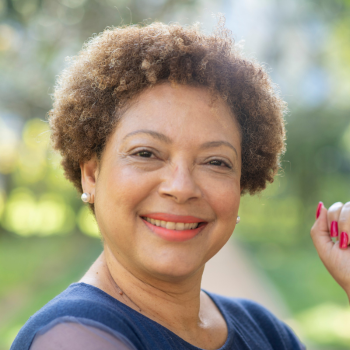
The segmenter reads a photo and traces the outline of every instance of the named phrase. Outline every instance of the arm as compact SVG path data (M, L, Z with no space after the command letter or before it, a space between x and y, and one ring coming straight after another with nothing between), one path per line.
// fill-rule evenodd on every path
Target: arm
M327 210L320 201L320 203L316 215L316 220L311 230L311 237L321 260L329 272L336 281L345 291L350 301L350 248L348 247L349 243L350 229L350 202L343 204L339 202L334 204ZM332 240L331 236L336 238L335 244Z

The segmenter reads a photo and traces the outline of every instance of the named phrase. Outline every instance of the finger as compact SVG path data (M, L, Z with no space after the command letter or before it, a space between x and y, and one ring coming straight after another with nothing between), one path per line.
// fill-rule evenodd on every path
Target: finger
M327 218L328 223L328 227L330 234L331 237L337 237L337 241L339 236L338 222L341 210L342 210L343 204L344 203L338 202L336 203L335 203L328 209Z
M311 235L312 239L317 251L321 258L325 255L327 251L333 247L333 242L329 234L327 218L327 209L324 207L322 202L320 202L317 212L318 216L311 230Z
M341 232L339 245L341 249L346 249L349 243L350 222L350 202L346 202L343 206L340 213L338 221L339 232Z

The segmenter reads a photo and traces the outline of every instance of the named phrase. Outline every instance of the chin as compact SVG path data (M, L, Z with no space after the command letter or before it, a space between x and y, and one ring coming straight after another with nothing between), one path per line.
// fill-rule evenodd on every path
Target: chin
M151 274L161 279L166 281L175 280L183 280L193 275L202 269L205 263L202 258L198 257L196 258L192 255L186 254L182 254L167 252L166 255L161 254L161 255L154 256L152 260L147 262L144 266Z

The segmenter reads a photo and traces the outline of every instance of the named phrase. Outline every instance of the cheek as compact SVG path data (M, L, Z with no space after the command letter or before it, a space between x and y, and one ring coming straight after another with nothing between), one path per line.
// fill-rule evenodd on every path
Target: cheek
M234 221L235 223L240 201L240 181L237 179L225 179L225 181L222 180L217 182L213 181L206 186L206 196L207 196L211 206L217 217L221 222Z
M116 164L116 165L106 170L101 179L101 186L99 186L99 194L103 199L100 201L109 204L107 210L113 210L116 214L116 212L123 217L134 214L137 210L138 204L149 195L152 190L156 185L155 177L148 174L142 173L130 166L124 166ZM116 217L115 214L112 216Z
M124 167L116 165L114 166L106 167L100 175L96 190L96 201L95 208L96 218L105 241L112 249L120 252L126 249L131 255L130 246L135 244L137 229L138 217L140 205L149 194L155 186L155 182L146 174L141 175L138 171L129 167Z
M216 216L216 220L211 234L208 238L208 248L204 260L207 261L215 255L226 243L231 236L234 230L236 223L240 201L240 181L237 179L231 179L228 181L221 181L216 184L212 182L206 194L210 203L210 205Z

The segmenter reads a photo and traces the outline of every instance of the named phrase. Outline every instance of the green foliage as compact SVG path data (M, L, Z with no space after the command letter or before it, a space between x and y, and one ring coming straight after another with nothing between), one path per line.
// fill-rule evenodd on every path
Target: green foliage
M234 234L244 246L255 264L262 268L284 297L294 317L294 324L299 325L301 339L309 339L310 345L336 349L347 349L349 344L348 333L348 323L343 323L349 312L339 310L346 310L348 303L345 293L329 274L321 262L313 246L309 233L315 219L315 213L318 202L322 200L327 207L337 201L345 202L350 201L349 179L350 175L350 119L347 113L325 109L297 111L288 116L288 150L283 159L283 171L261 196L242 198L240 209L241 222ZM331 301L334 318L331 322L327 313L323 313ZM326 323L329 326L325 332Z

